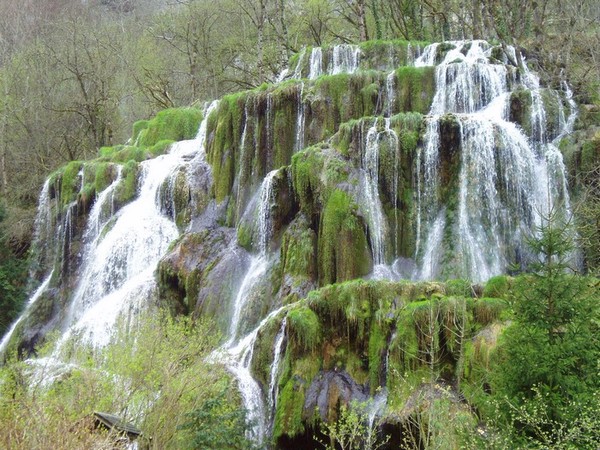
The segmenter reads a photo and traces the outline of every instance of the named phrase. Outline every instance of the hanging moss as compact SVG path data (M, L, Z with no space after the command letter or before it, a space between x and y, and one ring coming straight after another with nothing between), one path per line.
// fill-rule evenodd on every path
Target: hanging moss
M368 354L369 382L371 393L374 394L379 386L381 386L383 380L382 376L383 362L387 345L387 334L384 330L381 324L374 320L372 321L369 333Z
M305 399L306 383L307 382L295 376L289 379L279 394L273 429L273 439L276 440L284 434L291 437L301 434L305 431L305 426L303 420L303 412Z
M523 88L519 88L511 92L510 99L509 121L518 123L525 131L529 136L531 133L531 103L532 105L531 91Z
M424 115L428 113L435 94L435 67L400 67L395 73L396 98L394 102L396 112L418 112Z
M323 211L320 224L318 245L319 253L319 280L322 285L351 279L366 275L371 271L372 263L364 226L357 216L357 206L352 203L348 194L340 190L336 190L331 194Z
M113 179L113 165L108 163L99 163L95 164L94 182L95 192L101 192L112 183Z
M487 325L499 319L507 307L507 303L505 300L498 298L482 298L473 300L473 310L474 320L481 325Z
M289 339L293 346L293 350L296 355L300 355L313 352L321 342L321 325L318 317L311 309L305 306L302 306L292 309L287 313L289 334Z
M214 196L218 203L222 201L230 194L236 172L236 163L242 130L242 122L245 100L245 92L226 96L222 98L217 109L211 115L208 119L207 130L208 139L207 144L207 161L212 165L214 185L213 183Z
M412 62L408 60L408 49L409 44L414 51L417 47L423 48L429 43L421 41L408 41L407 40L371 40L359 43L359 47L361 51L360 61L359 65L361 69L371 69L384 71L388 71L395 67L408 65Z
M292 181L295 195L298 201L301 210L311 221L319 214L322 204L326 202L336 185L348 178L349 167L347 163L336 153L314 146L294 154L292 161Z
M77 194L82 186L80 186L81 180L79 175L84 163L80 161L71 161L53 175L53 178L59 180L60 184L60 203L62 207L64 207L76 200Z
M491 366L495 355L498 339L505 326L497 323L488 326L480 331L471 339L466 342L463 354L462 364L461 391L469 403L480 410L484 415L490 417L489 414L494 414L493 406L489 401L489 395L491 388Z
M316 234L309 226L310 224L304 215L301 215L292 222L283 235L281 249L281 257L283 272L290 275L312 279L316 279L317 274L316 257L316 252L317 238Z

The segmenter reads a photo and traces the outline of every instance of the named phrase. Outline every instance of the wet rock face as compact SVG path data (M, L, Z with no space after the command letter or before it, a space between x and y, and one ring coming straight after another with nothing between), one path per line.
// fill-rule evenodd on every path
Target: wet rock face
M227 228L206 228L200 231L185 234L181 240L176 244L170 253L163 258L159 265L159 280L160 296L168 305L171 310L176 313L192 313L197 306L197 301L199 293L209 277L212 270L223 258L234 237L234 231Z
M346 405L354 401L363 402L369 398L369 386L358 384L346 371L322 371L314 378L306 393L304 408L304 413L305 417L313 417L316 411L323 420L336 420L335 415L339 405Z

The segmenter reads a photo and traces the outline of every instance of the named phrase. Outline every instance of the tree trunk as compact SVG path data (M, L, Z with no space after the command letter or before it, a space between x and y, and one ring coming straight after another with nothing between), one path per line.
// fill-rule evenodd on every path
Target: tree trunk
M368 40L368 36L366 18L365 4L365 0L357 0L357 7L358 21L360 36L360 41L364 41Z

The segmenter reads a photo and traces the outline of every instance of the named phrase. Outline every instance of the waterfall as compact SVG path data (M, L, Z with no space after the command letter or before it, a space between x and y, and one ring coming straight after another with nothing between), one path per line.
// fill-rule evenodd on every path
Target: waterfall
M242 212L243 199L242 186L244 170L244 165L240 163L238 172L236 180L236 198L235 196L236 204L236 217L240 216ZM249 115L248 104L248 100L246 100L244 110L244 124L240 140L239 148L240 150L240 161L246 161L246 145L248 129Z
M225 344L226 349L234 346L239 333L239 329L242 318L242 311L248 300L252 289L262 277L265 273L267 268L267 260L264 254L251 257L249 268L244 277L234 300L230 326L229 329L228 340Z
M506 65L488 63L493 48L484 41L455 41L448 43L450 48L436 68L436 91L427 122L427 131L416 161L416 259L419 266L416 277L428 279L441 276L442 260L451 257L458 275L480 282L505 271L524 246L526 237L531 235L542 217L559 204L568 209L568 195L563 161L556 145L548 141L545 109L537 76L524 67L523 86L531 92L531 112L532 136L528 139L516 124L508 122L508 101L514 81ZM460 134L460 164L455 203L445 207L441 204L439 178L441 159L440 150L444 137L440 136L440 120L447 120L451 113ZM416 66L434 65L440 44L431 44L415 62ZM561 125L560 136L567 132L567 122L558 120Z
M315 79L322 75L323 71L322 70L322 50L320 47L316 47L311 50L309 76L307 77L311 80Z
M141 172L137 198L122 208L115 216L108 218L102 212L119 182L120 176L103 192L99 195L91 213L85 233L84 262L64 325L66 330L61 339L62 343L73 335L95 346L104 346L109 342L114 325L120 315L127 314L130 319L143 309L156 290L154 271L160 259L166 252L170 244L180 234L172 218L163 216L159 192L162 185L177 174L178 170L188 164L196 163L204 158L207 116L217 106L214 102L208 109L195 139L174 143L167 154L140 163Z
M424 139L426 145L418 150L416 161L416 187L417 205L416 236L416 259L420 254L422 237L424 232L424 225L431 223L432 218L438 214L439 204L438 194L439 186L438 167L439 161L440 131L438 118L435 117L426 119L426 133ZM431 245L437 245L437 241L429 240ZM427 249L426 254L431 252L433 250Z
M12 336L16 328L19 324L23 320L28 316L32 308L48 287L54 273L52 269L49 274L46 278L29 298L24 310L20 315L17 320L13 323L0 342L0 356L4 356L5 351Z
M329 73L333 75L341 73L353 73L358 69L360 50L357 45L341 44L333 47L330 66Z
M238 388L241 394L243 403L247 413L247 421L252 424L252 428L248 434L247 437L260 445L264 442L265 435L267 428L267 418L265 412L265 407L260 386L257 381L253 378L250 371L255 343L261 329L272 319L288 307L284 306L277 309L268 314L258 325L257 327L237 342L228 342L213 354L212 359L219 361L225 364L230 372L235 376L238 381Z
M260 252L262 256L266 255L268 248L268 244L273 232L273 227L271 213L271 209L275 201L273 187L274 178L278 171L279 170L273 170L265 176L260 191L260 199L258 215L259 245Z
M287 318L284 318L282 322L279 330L275 338L273 350L273 363L272 361L269 381L268 394L270 417L270 423L272 424L276 410L277 398L278 393L277 388L278 378L280 374L280 366L285 350L285 346Z
M259 246L259 253L252 256L248 269L240 285L232 306L231 320L227 340L213 356L215 360L223 362L231 373L236 377L244 406L248 414L247 418L248 422L253 424L253 429L248 437L259 444L263 443L264 437L269 424L267 418L261 387L252 376L250 369L252 361L254 345L259 331L270 319L280 312L283 308L273 311L251 332L239 339L243 318L243 312L249 300L254 289L264 276L269 266L268 249L273 230L271 209L275 201L274 197L273 182L279 170L273 170L266 175L257 194L258 203L257 212L257 225ZM283 344L283 334L280 341L276 346L273 366L278 365ZM272 385L268 393L270 413L275 403L275 396ZM277 373L272 374L272 383L276 383ZM253 209L253 201L249 207Z
M358 46L346 44L339 44L330 48L330 57L327 66L327 74L334 75L344 73L353 73L357 71L360 59L360 50ZM309 63L309 70L308 79L313 80L319 77L325 73L323 66L323 49L320 47L312 47ZM300 78L298 75L293 78Z
M295 151L301 151L304 147L305 120L304 115L303 90L304 92L304 82L300 82L300 88L298 92L298 98L296 130Z
M302 65L305 57L306 51L306 47L302 47L302 48L299 54L297 63L294 72L292 76L293 79L300 79L302 74Z
M394 88L395 90L395 72L393 71L387 75L386 80L386 86L385 90L386 94L385 96L386 100L386 117L390 118L394 111L395 93Z
M362 167L364 171L364 187L363 191L364 195L363 205L367 219L369 228L369 233L372 249L374 266L385 265L385 249L387 228L387 224L381 203L379 192L379 151L380 139L382 135L377 128L377 119L368 130L362 160ZM386 130L383 135L388 132L392 130Z

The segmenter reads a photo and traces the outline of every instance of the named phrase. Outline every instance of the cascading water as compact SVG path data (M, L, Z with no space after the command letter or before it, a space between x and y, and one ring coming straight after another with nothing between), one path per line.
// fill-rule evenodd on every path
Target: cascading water
M314 47L311 51L309 70L309 74L308 78L313 80L321 76L323 72L322 67L322 50L320 47Z
M298 93L298 98L296 130L295 151L299 151L304 148L305 119L304 114L304 103L303 96L304 86L304 82L300 82L300 87Z
M46 290L48 287L52 278L54 271L52 270L46 278L35 291L30 297L26 305L24 310L15 322L13 323L0 342L0 356L3 356L5 352L9 342L16 328L28 315L35 304Z
M215 359L223 362L238 381L238 387L242 396L243 402L248 414L248 422L253 424L253 429L248 437L259 444L263 442L268 425L266 411L261 388L250 372L254 346L259 330L273 317L280 312L281 308L271 313L250 333L238 340L242 323L242 314L254 288L261 280L268 268L268 246L273 230L271 211L274 201L273 182L279 170L273 170L265 176L258 193L257 221L259 254L251 257L249 268L241 283L233 303L232 317L227 340L223 346L215 353Z
M314 80L326 73L330 75L334 75L344 73L353 73L357 71L360 60L360 50L358 46L346 44L334 45L330 50L330 54L325 73L323 50L321 47L312 47L309 62L308 79ZM297 79L301 79L302 66L304 55L304 51L302 51L299 56L297 65L292 78Z
M523 87L531 91L531 136L528 140L521 128L507 121L510 93L516 82L514 66L488 63L493 48L483 41L456 41L436 68L436 92L432 104L424 144L417 157L416 198L417 205L416 242L416 257L419 267L416 277L427 279L441 276L444 252L451 252L457 274L480 282L504 271L523 247L525 237L531 234L542 216L561 200L564 206L568 201L562 158L559 151L547 142L546 113L537 78L524 66ZM455 121L460 137L460 168L456 192L456 204L451 207L443 204L438 183L442 141L439 124L442 120ZM415 62L416 66L434 65L440 44L431 44ZM452 244L445 242L445 236L452 236ZM564 120L561 133L567 132Z
M153 271L171 243L179 234L173 219L162 214L160 191L161 186L188 164L195 164L202 160L205 150L206 120L202 121L196 139L174 143L167 154L141 163L141 172L137 199L125 206L112 217L106 213L111 211L113 193L120 183L120 168L114 182L99 195L91 211L84 236L84 263L79 276L79 282L70 303L69 311L64 324L65 331L55 352L60 352L61 344L73 336L94 346L102 346L108 344L114 325L120 315L127 314L130 319L148 304L157 289ZM205 119L216 106L214 102L205 112Z
M335 45L332 52L329 73L333 75L341 73L353 73L358 69L360 50L357 46L347 44Z
M369 229L369 233L373 255L373 260L376 267L385 263L385 248L387 225L384 215L379 194L379 156L380 134L377 128L377 119L370 128L367 133L364 152L362 160L362 166L365 172L364 201L364 207L368 221Z
M386 100L385 115L389 118L392 114L394 109L395 93L394 87L395 79L394 81L395 75L395 71L391 71L386 78L386 97L385 95Z
M280 374L280 366L285 350L285 346L287 318L283 318L280 328L274 340L273 355L273 361L271 365L268 392L268 401L270 416L269 424L272 424L276 410L277 398L278 393L277 388L278 378Z

